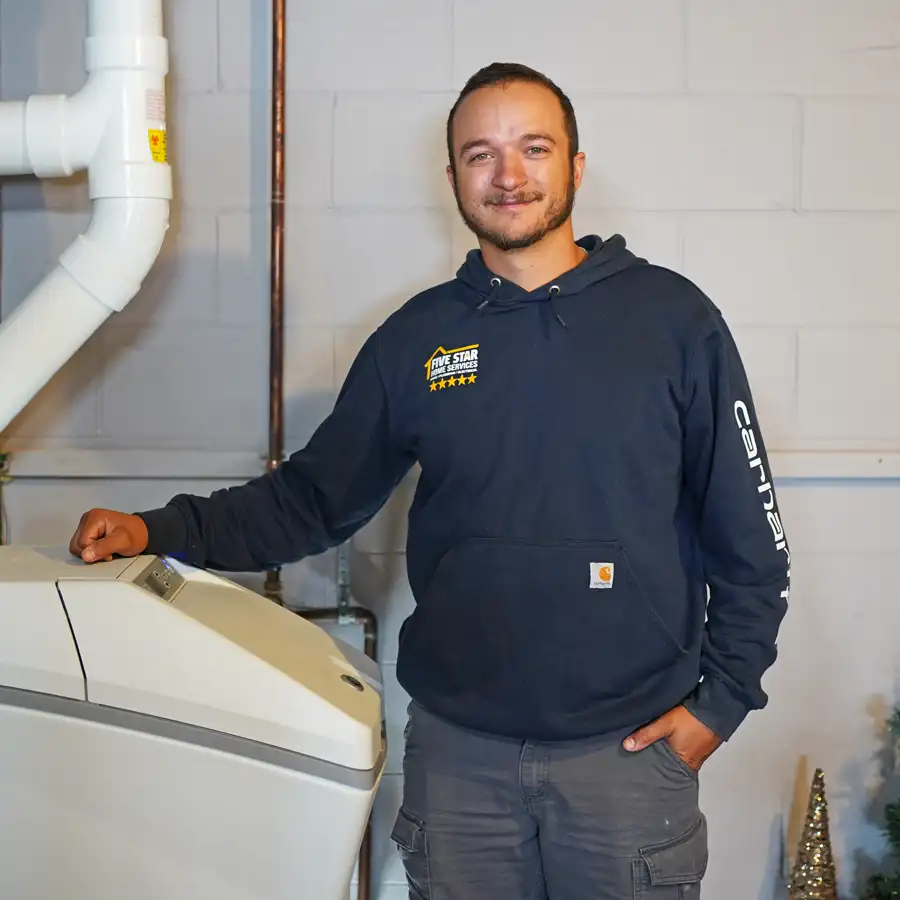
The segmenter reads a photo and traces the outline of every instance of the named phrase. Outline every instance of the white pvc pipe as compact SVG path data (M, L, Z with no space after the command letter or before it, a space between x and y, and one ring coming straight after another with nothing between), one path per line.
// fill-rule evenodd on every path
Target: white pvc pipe
M98 302L61 268L57 267L41 281L36 290L41 299L39 303L23 303L4 321L3 354L0 358L0 376L2 383L0 407L10 419L28 404L36 392L36 386L46 384L112 313L110 309ZM37 346L41 348L38 353L28 349Z
M86 233L77 239L63 255L59 265L46 276L27 300L18 306L3 324L0 342L0 407L3 416L14 415L31 401L36 391L54 375L122 303L122 298L140 288L140 273L149 270L159 251L168 218L168 203L163 200L141 200L110 199L97 201L95 214Z
M25 110L26 104L22 102L1 102L0 107L0 174L22 174L31 173L33 169L29 161L25 141Z
M160 0L137 3L120 0L95 0L89 3L88 14L88 34L120 36L126 35L163 36L162 4Z
M94 214L88 229L62 254L58 264L0 326L0 433L114 311L120 311L133 299L158 256L168 227L172 179L166 151L165 77L168 70L168 45L162 34L161 0L88 0L89 31L84 50L89 77L83 89L75 96L33 96L25 103L0 103L0 174L32 172L41 177L67 175L87 167Z

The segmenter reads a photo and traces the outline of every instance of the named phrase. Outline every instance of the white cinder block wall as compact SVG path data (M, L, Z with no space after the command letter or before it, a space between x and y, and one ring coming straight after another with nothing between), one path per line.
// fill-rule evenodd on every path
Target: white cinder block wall
M456 92L475 69L495 59L522 61L543 69L572 94L589 167L576 215L578 231L622 232L638 252L693 277L726 312L746 358L780 485L783 515L794 550L794 589L778 662L765 681L772 700L704 768L701 799L710 819L712 856L704 896L710 900L768 900L776 895L784 815L801 757L826 769L841 885L849 892L884 850L877 824L883 789L884 718L898 697L900 604L900 401L900 5L894 0L563 0L551 4L513 0L290 0L288 41L287 390L288 450L302 443L328 410L351 358L370 328L415 291L452 275L473 240L460 225L444 179L443 124ZM267 443L267 269L269 4L263 0L170 0L166 5L171 46L170 144L177 189L173 226L162 258L139 297L85 347L9 431L17 479L5 491L15 541L66 542L82 510L97 504L129 510L164 503L176 490L208 491L259 473ZM381 900L406 897L388 829L399 800L399 768L405 701L394 679L397 628L411 606L402 559L410 484L354 542L353 581L357 598L379 614L393 753L375 814L375 869ZM75 91L83 81L84 0L1 0L2 96ZM42 184L24 178L3 184L3 310L7 315L84 225L90 210L83 177ZM288 574L290 603L327 604L334 598L334 555L296 565Z

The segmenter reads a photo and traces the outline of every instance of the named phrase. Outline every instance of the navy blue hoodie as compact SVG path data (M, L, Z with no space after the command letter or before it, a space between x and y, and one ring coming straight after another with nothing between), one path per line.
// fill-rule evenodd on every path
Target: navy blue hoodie
M760 679L776 657L776 636L788 603L790 559L748 381L733 339L718 309L686 278L633 256L619 235L605 241L590 235L579 242L588 255L580 265L530 293L492 274L478 251L470 252L455 279L419 294L388 318L367 340L351 367L333 410L307 444L272 473L207 497L179 495L162 509L141 513L149 528L149 552L172 554L198 566L227 571L256 571L301 559L344 542L373 517L415 463L422 469L409 515L407 565L416 607L400 632L397 676L410 697L439 716L472 729L509 737L550 741L626 732L680 703L727 741L750 710L766 705Z

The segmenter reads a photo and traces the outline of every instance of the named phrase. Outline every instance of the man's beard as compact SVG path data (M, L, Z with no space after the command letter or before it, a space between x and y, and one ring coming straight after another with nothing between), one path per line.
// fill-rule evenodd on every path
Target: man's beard
M479 239L487 242L504 251L524 249L533 245L543 239L546 235L562 226L570 217L574 208L575 194L574 172L572 171L563 196L553 198L541 219L529 231L514 237L498 230L491 228L464 209L460 201L458 192L454 187L454 193L459 212L465 224ZM522 202L543 200L542 194L520 192L515 194L497 195L490 198L494 204L504 199L508 202Z

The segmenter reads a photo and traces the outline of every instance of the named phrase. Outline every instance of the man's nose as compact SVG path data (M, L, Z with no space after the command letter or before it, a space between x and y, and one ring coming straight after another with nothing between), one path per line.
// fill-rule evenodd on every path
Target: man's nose
M527 179L524 166L520 157L516 154L503 154L498 159L495 170L493 181L494 185L506 191L512 191L524 184Z

